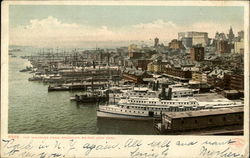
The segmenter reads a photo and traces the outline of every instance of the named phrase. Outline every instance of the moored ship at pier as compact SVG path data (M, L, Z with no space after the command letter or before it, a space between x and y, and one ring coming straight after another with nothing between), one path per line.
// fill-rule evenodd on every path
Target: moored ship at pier
M210 109L228 108L235 107L241 107L245 104L242 102L237 102L228 100L206 101L207 102L199 101L193 97L179 98L175 98L171 99L171 97L162 95L160 98L149 98L133 97L126 99L122 99L116 104L100 106L97 110L97 116L101 118L107 118L128 119L145 120L156 118L161 118L162 113L169 112L195 111L199 110Z

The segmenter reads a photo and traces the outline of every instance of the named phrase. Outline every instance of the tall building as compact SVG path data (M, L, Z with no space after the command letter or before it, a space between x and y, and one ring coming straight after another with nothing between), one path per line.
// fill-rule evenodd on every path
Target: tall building
M238 33L238 37L241 39L244 39L244 31L239 31Z
M228 37L228 41L231 42L232 42L234 38L234 34L232 28L233 27L230 27L229 32L228 36L227 34Z
M206 32L179 32L178 35L178 39L181 40L183 38L187 37L192 38L192 45L195 45L200 44L204 47L205 46L207 46L208 42L208 33Z
M234 42L234 53L237 53L244 54L244 40L242 39L239 41Z
M191 49L190 47L190 56L192 60L196 61L200 61L204 60L204 47L203 47L199 45L195 46L194 45Z
M189 48L192 47L192 38L190 37L183 37L181 40L183 45L184 45L185 48Z
M217 53L222 54L226 53L230 53L231 49L231 45L227 42L229 41L221 40L219 42L218 40L216 45Z
M128 46L128 56L131 58L135 57L136 55L137 57L136 52L138 55L139 49L136 44L132 44Z
M154 47L158 47L159 43L159 38L156 37L154 40Z
M227 39L225 33L220 33L216 32L215 36L215 40L226 40Z
M169 48L176 50L179 49L183 49L184 47L182 43L183 42L176 39L173 39L169 44Z

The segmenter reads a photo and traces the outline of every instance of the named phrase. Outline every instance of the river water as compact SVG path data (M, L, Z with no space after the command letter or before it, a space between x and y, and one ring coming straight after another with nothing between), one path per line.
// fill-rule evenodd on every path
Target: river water
M97 119L96 112L97 104L77 104L74 102L70 101L70 97L76 93L66 91L56 92L48 92L48 85L41 82L28 81L28 78L34 75L27 72L19 72L19 70L23 69L30 63L25 59L21 59L19 55L27 55L27 52L15 52L17 58L9 57L9 89L8 122L8 132L18 134L95 134L138 134L149 135L154 134L153 125L152 121L134 121L106 119Z

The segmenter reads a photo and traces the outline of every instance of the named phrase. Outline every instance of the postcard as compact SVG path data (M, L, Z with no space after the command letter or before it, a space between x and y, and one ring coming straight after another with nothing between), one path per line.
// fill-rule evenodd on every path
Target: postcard
M84 158L88 157L131 158L206 157L217 158L249 157L249 1L109 1L4 1L2 5L1 36L1 158Z

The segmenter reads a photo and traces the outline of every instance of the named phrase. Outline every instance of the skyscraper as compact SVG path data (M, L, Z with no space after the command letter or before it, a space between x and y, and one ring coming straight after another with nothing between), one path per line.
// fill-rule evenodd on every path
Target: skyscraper
M232 42L234 38L234 34L231 26L230 25L229 34L227 35L228 37L228 41L231 42Z

